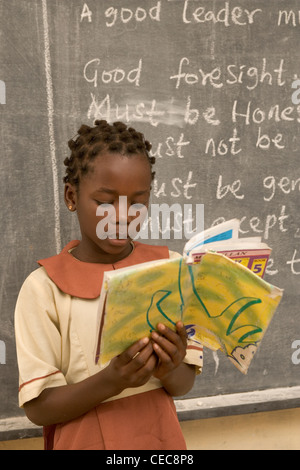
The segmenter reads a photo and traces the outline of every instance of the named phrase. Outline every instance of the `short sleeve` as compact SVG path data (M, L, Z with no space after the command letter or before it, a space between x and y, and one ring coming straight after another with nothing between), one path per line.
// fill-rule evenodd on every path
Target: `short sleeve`
M195 365L196 369L196 375L201 374L203 366L203 345L198 342L188 339L187 344L186 356L185 357L184 362L188 364Z
M19 371L19 404L21 407L27 402L37 397L46 388L66 385L66 381L61 369L62 343L54 295L46 274L43 275L43 268L39 268L30 275L25 281L20 291L17 301L15 312L15 330L17 354Z

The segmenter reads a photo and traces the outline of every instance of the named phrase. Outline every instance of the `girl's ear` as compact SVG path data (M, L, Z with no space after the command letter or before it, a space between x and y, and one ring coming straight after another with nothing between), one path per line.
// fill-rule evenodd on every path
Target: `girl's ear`
M77 190L72 184L68 183L65 184L64 193L64 200L67 206L70 211L74 211L76 210L77 198Z

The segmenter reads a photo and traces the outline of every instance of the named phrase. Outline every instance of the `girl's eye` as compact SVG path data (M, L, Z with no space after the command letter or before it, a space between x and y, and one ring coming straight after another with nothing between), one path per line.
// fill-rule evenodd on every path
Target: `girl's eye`
M107 202L101 201L97 201L95 202L99 205L113 205L113 201L109 202L105 201Z
M145 206L147 206L147 202L145 201L144 203L138 202L132 202L131 205L134 205L137 209L139 208L141 209Z
M147 206L148 201L143 202L145 203L138 202L134 202L134 201L130 203L131 206L135 206L136 209L143 209L143 207ZM116 201L101 201L95 200L96 203L100 206L109 206L114 205L114 202Z

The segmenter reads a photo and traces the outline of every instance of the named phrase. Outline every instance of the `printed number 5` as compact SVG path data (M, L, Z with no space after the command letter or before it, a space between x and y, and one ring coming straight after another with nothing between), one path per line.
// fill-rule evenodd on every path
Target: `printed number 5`
M253 270L254 273L259 274L262 270L262 264L256 264Z

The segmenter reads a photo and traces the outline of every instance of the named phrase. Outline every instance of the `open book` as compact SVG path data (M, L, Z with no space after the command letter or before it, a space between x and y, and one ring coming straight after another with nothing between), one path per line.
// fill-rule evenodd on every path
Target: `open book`
M238 219L234 219L216 226L196 235L185 245L183 254L187 263L196 263L200 262L203 254L211 250L222 254L250 269L256 274L263 278L271 251L267 244L261 242L261 237L239 238L239 225L240 223Z
M105 273L99 304L99 325L97 342L96 361L103 367L113 358L139 339L150 334L160 321L174 330L177 320L183 321L187 330L189 341L197 345L201 344L213 350L221 350L241 372L246 373L259 344L282 297L283 291L261 279L271 250L257 238L239 239L238 234L239 221L235 219L214 227L195 236L186 243L182 256L145 263Z

